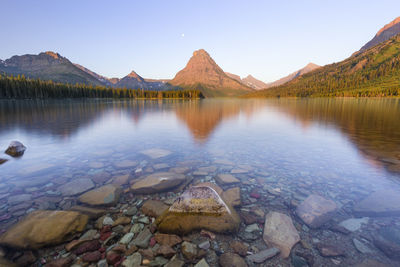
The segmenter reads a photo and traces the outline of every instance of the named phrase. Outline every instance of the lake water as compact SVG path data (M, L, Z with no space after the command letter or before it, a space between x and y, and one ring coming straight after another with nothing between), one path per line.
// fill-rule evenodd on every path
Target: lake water
M191 170L185 174L199 181L209 181L219 173L231 172L243 182L242 191L243 206L259 205L265 212L269 210L289 210L287 202L304 200L310 193L316 193L335 201L341 211L334 220L340 220L353 217L353 205L373 192L382 189L391 189L400 193L400 99L342 99L285 99L255 100L217 99L178 101L125 101L115 100L27 101L0 101L0 148L4 151L12 140L19 140L28 148L22 158L13 158L1 153L0 158L8 159L0 168L0 229L4 231L27 213L40 208L67 209L76 203L75 196L64 196L61 189L64 184L79 178L90 178L98 186L108 183L116 176L130 174L134 179L155 171L167 171L171 168L185 166ZM381 224L399 226L397 217L371 219L367 233ZM247 196L255 188L271 194L259 203ZM142 152L151 149L161 149L169 155L157 158ZM372 257L391 264L394 263L377 249ZM353 261L367 256L354 251ZM330 259L320 258L321 262L332 264ZM349 264L352 259L342 259Z

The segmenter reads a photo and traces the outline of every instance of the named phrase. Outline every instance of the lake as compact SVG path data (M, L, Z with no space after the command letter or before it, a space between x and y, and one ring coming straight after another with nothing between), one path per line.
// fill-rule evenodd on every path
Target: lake
M129 182L154 172L168 172L177 167L187 167L185 175L193 179L191 183L214 181L214 177L221 173L230 173L241 181L242 206L235 209L246 213L256 207L266 213L272 209L292 216L303 240L315 247L321 240L332 240L343 244L351 257L340 257L333 261L314 252L314 262L318 264L348 266L369 258L377 259L388 264L396 262L373 244L374 233L382 227L400 227L400 223L395 214L383 217L369 216L358 230L344 235L333 231L307 229L293 213L293 209L311 194L317 194L334 201L340 211L331 219L336 223L355 217L354 206L375 191L387 190L400 194L400 99L317 98L313 99L264 99L251 100L225 99L146 101L102 100L36 101L0 101L0 148L4 151L12 140L19 140L28 148L21 158L13 158L1 153L0 158L9 160L0 165L0 228L2 232L28 213L37 209L62 209L67 210L76 204L79 194L66 194L63 185L77 179L90 178L96 187L112 182L114 178L129 174ZM243 236L244 225L238 237L255 247L261 235L253 237ZM354 243L355 238L371 249L372 253L363 253ZM253 197L254 193L261 194L261 198Z

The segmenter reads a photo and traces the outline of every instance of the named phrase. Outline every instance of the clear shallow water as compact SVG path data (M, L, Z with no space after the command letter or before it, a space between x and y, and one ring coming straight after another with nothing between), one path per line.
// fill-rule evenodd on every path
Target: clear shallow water
M193 171L186 174L200 180L212 178L217 173L240 169L235 175L251 185L257 183L267 190L277 190L283 199L300 201L313 191L334 200L343 212L351 215L353 203L379 189L392 189L400 191L400 101L396 99L310 99L252 100L213 99L193 101L115 101L107 100L67 101L0 101L0 148L4 151L12 140L19 140L28 148L23 157L14 160L3 153L0 157L9 160L0 166L0 226L3 231L28 212L40 208L67 209L76 203L75 197L64 197L60 191L61 185L78 178L91 178L97 186L108 183L113 177L124 174L141 175L134 174L136 169L143 168L143 174L178 166L188 166ZM170 150L170 155L155 160L140 152L152 148ZM216 170L204 176L197 176L193 173L200 167L216 166ZM27 195L28 200L9 201L10 196ZM117 164L125 160L134 161L134 166L122 167ZM267 209L271 203L261 203ZM230 162L221 165L221 160Z

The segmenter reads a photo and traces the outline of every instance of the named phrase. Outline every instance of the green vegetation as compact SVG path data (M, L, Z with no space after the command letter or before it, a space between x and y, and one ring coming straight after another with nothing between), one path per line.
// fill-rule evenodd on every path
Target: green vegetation
M38 98L42 99L49 98L121 98L144 99L182 98L203 98L203 94L197 90L181 90L159 91L149 91L138 89L134 90L125 88L121 89L101 86L95 86L83 84L69 84L57 83L50 81L43 81L39 79L28 79L23 76L8 76L0 75L0 98L13 99L33 99Z
M400 34L391 39L363 52L358 52L342 62L332 64L325 66L303 75L283 85L248 94L244 97L318 97L322 96L335 97L375 97L400 96Z

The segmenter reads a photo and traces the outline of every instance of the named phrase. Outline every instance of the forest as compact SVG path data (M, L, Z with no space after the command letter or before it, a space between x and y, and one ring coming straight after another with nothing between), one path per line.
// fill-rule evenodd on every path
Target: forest
M248 94L246 97L387 97L400 96L400 35L391 39L368 50L361 52L357 52L347 59L343 61L325 66L303 75L283 85Z
M114 88L99 86L95 86L83 84L66 84L27 78L22 75L14 76L0 75L0 99L36 99L59 98L119 98L142 99L179 99L188 98L190 99L203 98L203 94L197 90L181 90L157 91L151 91L139 89Z

